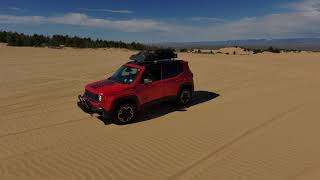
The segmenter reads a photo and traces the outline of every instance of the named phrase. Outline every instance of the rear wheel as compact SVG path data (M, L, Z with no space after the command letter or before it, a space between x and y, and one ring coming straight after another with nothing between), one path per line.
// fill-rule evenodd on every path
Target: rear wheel
M187 88L183 88L185 89L182 89L178 95L177 100L177 104L180 105L184 106L189 104L191 100L192 94L192 93L191 89Z
M136 107L130 103L125 103L121 105L115 110L114 117L115 123L120 124L126 124L131 123L134 119L136 115Z

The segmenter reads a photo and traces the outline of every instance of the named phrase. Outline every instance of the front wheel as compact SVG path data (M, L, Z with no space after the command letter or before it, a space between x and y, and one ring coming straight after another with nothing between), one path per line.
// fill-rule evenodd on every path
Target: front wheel
M185 106L189 104L187 103L190 103L192 95L192 93L191 89L187 88L183 88L185 89L182 89L178 95L177 100L177 104L180 105Z
M126 124L131 123L134 119L136 115L136 107L133 105L129 103L125 103L125 104L119 106L116 110L114 114L114 117L115 123L120 124Z

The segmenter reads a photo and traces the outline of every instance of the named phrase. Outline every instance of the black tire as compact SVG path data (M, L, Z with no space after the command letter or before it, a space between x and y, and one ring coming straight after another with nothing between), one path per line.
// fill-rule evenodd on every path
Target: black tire
M177 97L176 101L178 105L182 106L186 106L190 103L192 96L193 93L191 89L189 88L185 88L181 89Z
M128 124L134 121L135 118L137 113L137 109L133 104L129 103L124 103L117 107L116 109L113 116L114 116L113 119L116 124Z

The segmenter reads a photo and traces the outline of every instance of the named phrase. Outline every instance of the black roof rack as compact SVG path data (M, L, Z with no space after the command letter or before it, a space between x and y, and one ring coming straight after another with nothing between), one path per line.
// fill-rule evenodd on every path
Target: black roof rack
M136 54L131 56L130 59L131 60L135 63L143 64L146 63L146 64L158 61L165 61L174 60L174 58L177 58L177 54L171 49L160 49L156 50L150 50L142 51Z

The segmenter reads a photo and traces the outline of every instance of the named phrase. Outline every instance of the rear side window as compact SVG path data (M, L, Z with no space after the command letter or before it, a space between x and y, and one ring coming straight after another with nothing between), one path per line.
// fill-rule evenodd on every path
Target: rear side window
M161 66L159 65L152 65L148 66L142 78L140 83L143 84L143 80L146 79L151 79L153 82L161 80Z
M178 62L174 62L176 63L164 64L162 66L162 79L166 79L171 78L176 76L182 72L182 64Z

